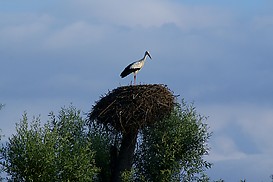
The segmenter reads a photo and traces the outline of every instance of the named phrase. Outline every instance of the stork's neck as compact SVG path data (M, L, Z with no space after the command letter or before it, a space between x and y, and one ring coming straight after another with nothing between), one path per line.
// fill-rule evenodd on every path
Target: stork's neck
M143 58L144 63L146 59L148 55L147 56L146 52Z

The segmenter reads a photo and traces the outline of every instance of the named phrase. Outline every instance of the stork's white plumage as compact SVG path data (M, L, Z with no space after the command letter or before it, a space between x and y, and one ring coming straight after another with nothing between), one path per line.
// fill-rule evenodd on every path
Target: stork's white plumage
M136 83L136 75L140 69L144 66L145 62L147 56L149 56L150 59L152 59L152 58L149 52L147 51L146 51L143 58L138 61L136 61L130 64L124 69L120 75L123 78L132 73L134 74L134 86Z

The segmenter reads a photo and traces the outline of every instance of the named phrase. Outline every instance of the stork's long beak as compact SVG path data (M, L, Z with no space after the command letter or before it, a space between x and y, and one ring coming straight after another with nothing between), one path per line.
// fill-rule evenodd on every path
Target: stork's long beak
M151 60L152 58L151 56L148 51L147 54L148 55Z

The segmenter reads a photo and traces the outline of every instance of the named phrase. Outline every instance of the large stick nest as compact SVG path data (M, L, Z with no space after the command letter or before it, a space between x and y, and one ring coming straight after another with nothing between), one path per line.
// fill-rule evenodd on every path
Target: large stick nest
M174 107L174 98L173 94L165 85L155 84L150 84L146 85L126 86L119 87L111 91L103 97L93 106L92 110L89 115L90 121L96 120L98 122L104 124L109 124L117 130L123 132L128 132L133 130L137 130L143 127L143 126L150 125L169 116L171 112Z

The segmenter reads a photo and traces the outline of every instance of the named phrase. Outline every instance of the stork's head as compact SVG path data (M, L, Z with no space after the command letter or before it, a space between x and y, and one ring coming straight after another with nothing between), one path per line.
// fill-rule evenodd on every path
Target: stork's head
M150 54L149 51L146 51L145 53L145 57L147 54L151 60L152 58Z

